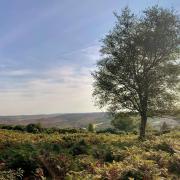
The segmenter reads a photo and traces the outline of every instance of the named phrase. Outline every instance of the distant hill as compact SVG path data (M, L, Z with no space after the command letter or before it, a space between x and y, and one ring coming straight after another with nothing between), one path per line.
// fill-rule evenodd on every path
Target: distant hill
M49 127L68 128L86 128L90 122L91 123L97 124L97 128L103 128L110 127L110 123L111 119L107 113L99 112L97 113L78 113L64 114L60 114L40 115L32 115L12 116L0 116L0 124L22 125L26 125L32 123L41 123L43 127Z
M10 116L0 116L0 124L19 125L26 125L32 123L41 123L43 127L48 127L69 128L87 128L88 124L91 123L96 124L96 129L102 129L106 128L111 127L111 119L108 113L102 112L98 112L96 113L79 113L63 114L59 114L39 115L30 115ZM169 116L166 116L162 117L158 117L148 118L148 121L154 128L159 129L163 123L164 122L166 122L169 126L170 127L175 127L180 125L180 121L177 117Z
M170 128L174 128L175 127L180 126L180 122L179 119L175 118L177 117L171 116L161 116L163 117L158 117L148 118L148 122L154 127L152 128L159 129L160 129L163 123L166 122L166 123Z

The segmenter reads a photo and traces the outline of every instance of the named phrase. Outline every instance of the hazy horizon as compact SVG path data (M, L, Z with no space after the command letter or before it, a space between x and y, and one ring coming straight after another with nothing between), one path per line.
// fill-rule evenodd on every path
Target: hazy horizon
M76 1L64 0L60 1L56 0L52 1L44 0L37 1L33 0L29 1L22 1L24 0L14 1L7 0L2 2L1 1L0 12L1 27L0 32L0 98L1 102L0 111L0 115L20 115L66 113L77 113L100 112L102 111L94 106L92 95L92 79L90 72L94 70L96 62L100 58L99 51L101 43L99 42L109 30L113 27L115 20L113 13L114 11L118 13L127 5L137 14L141 11L149 6L157 4L160 6L168 8L174 7L176 10L180 10L180 4L178 0L171 1L165 0L155 0L139 1L127 0L123 1L115 0L110 1L102 0L97 1L93 0L81 1Z
M13 115L0 114L0 117L4 117L13 116L11 117L18 116L37 116L46 115L44 116L53 115L60 115L75 114L88 114L103 113L107 113L107 111L103 111L99 110L100 111L88 112L73 112L75 113L71 112L65 113L61 113L55 112L57 113L47 113L33 114L11 114Z

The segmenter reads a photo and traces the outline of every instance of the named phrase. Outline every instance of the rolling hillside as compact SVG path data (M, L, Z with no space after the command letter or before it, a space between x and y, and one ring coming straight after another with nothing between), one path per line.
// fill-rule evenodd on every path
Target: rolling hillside
M0 124L5 124L18 125L16 124L26 125L32 123L40 123L45 127L49 127L68 128L83 128L87 127L89 123L92 123L97 124L98 127L101 128L109 127L110 126L110 122L111 120L107 113L103 113L99 112L101 113L79 113L65 114L61 114L41 115L33 115L13 116L0 116Z
M96 128L99 129L107 128L112 126L110 124L111 120L110 116L106 113L102 112L97 112L99 113L81 113L61 114L40 115L31 115L11 116L0 116L0 124L21 125L26 125L32 123L41 123L43 127L49 127L68 128L86 128L90 122L91 123L96 124ZM162 117L158 117L148 118L148 121L154 128L159 129L164 122L166 122L169 126L170 127L175 127L180 125L180 120L173 116L164 116Z

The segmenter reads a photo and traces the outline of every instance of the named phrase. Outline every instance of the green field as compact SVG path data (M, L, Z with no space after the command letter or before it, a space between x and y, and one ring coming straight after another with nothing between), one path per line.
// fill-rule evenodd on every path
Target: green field
M147 140L142 142L138 140L138 136L133 134L123 134L119 135L107 134L85 133L63 134L56 133L50 134L40 133L42 134L34 134L9 130L0 130L0 179L8 180L9 179L55 179L59 180L63 179L72 180L105 180L142 179L152 180L163 179L180 179L180 132L174 131L159 136L151 135L148 136Z

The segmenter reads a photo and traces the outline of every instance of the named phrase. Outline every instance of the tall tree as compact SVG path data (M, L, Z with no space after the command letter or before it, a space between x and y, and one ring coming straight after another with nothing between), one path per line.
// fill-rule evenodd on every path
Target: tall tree
M102 46L100 51L102 55L102 59L99 60L97 64L97 70L92 74L94 78L94 90L93 94L99 106L102 107L107 106L110 111L117 112L125 109L138 112L141 118L140 129L140 138L144 138L148 112L158 111L172 108L177 99L176 95L178 90L178 86L180 81L180 63L177 59L179 58L180 26L180 22L179 18L173 10L165 9L156 6L147 9L143 12L141 17L136 16L127 8L125 8L120 16L115 14L117 21L113 29L105 37L102 41Z

